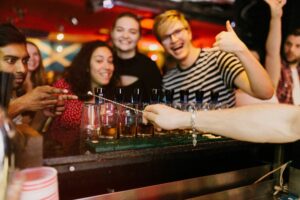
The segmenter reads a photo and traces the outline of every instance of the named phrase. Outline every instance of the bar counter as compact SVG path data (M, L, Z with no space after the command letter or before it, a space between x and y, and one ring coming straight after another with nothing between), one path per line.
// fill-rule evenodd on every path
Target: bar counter
M81 198L115 192L156 185L170 182L183 180L250 168L260 166L264 166L273 162L274 150L274 145L249 143L225 138L208 139L198 135L198 141L196 146L193 146L192 141L185 140L182 142L172 144L152 146L146 145L139 148L132 147L124 148L120 148L120 140L108 140L103 143L102 147L107 143L115 148L105 148L97 153L94 148L89 147L84 150L76 153L72 152L65 152L61 149L59 150L53 145L49 145L49 140L44 140L44 154L43 165L55 167L58 170L59 192L61 199L70 199ZM257 176L247 177L246 175L243 181L243 185L254 182ZM170 141L169 137L161 140ZM242 185L231 185L231 187L237 187Z

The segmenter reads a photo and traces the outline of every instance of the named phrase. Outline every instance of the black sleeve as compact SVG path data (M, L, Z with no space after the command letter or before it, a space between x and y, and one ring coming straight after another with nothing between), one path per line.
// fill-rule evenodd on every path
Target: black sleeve
M160 72L156 64L156 63L149 59L149 60L147 63L147 67L145 66L146 69L144 70L146 71L145 76L143 81L144 83L145 89L147 93L148 98L149 97L151 96L151 92L153 88L157 89L161 89L162 87L162 77Z

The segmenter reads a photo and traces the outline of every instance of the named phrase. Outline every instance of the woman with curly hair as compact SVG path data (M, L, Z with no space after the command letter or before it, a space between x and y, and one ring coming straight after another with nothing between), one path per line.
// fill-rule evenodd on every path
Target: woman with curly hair
M49 128L47 134L50 138L60 144L64 149L73 148L69 145L73 145L78 148L81 114L82 108L85 102L93 102L95 101L94 97L88 96L87 91L94 91L94 88L100 87L105 88L106 91L113 91L116 84L117 84L118 80L114 72L115 67L114 67L112 50L105 42L99 41L92 41L84 44L79 52L75 57L71 65L67 70L65 76L54 84L55 87L68 89L69 92L78 96L78 100L72 100L65 102L65 109L62 115L59 116L54 119Z

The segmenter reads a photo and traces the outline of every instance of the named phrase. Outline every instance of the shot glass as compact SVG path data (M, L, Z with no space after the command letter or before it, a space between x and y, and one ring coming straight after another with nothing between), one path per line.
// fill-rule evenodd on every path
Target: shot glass
M149 123L147 124L143 124L142 117L142 113L138 113L137 116L137 137L152 137L154 134L154 127L153 125ZM143 110L148 104L149 103L145 103L137 105L137 109L138 108L141 110Z
M119 112L118 129L119 137L122 138L132 138L136 136L137 128L137 122L136 124L137 119L137 115L136 111L132 110L128 108L122 107L120 107L118 108ZM134 107L134 104L128 103L124 105L126 105L130 107Z
M117 106L114 104L107 102L103 104L102 103L100 113L101 123L100 134L100 138L112 139L116 139L118 136L117 132L118 118Z

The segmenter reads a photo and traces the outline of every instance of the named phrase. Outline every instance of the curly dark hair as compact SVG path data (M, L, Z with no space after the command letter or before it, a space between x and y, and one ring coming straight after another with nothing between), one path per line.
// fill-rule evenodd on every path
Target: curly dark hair
M70 84L72 92L77 95L79 99L84 101L87 100L91 99L91 97L87 95L87 91L92 91L91 85L90 66L90 62L92 54L98 47L107 47L112 53L112 50L110 46L106 43L102 41L97 40L95 41L88 42L84 44L83 45L78 53L74 58L70 66L67 70L65 76L65 80ZM112 78L109 84L105 86L101 86L104 88L111 89L115 88L119 80L119 79L114 71Z

